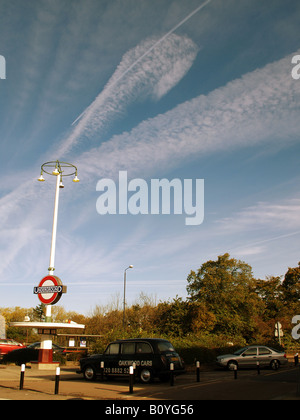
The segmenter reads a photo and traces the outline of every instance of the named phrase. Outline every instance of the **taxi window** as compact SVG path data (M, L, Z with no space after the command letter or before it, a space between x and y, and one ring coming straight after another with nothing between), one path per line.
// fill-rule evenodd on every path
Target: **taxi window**
M135 344L134 342L132 343L125 343L121 344L121 354L135 354Z
M175 352L175 350L171 344L172 343L166 342L159 342L158 344L158 348L160 352L164 352L168 351Z
M137 347L136 350L138 354L141 354L152 353L152 349L150 345L151 344L145 343L137 343Z
M119 344L117 343L113 343L109 345L106 350L105 353L106 354L114 355L119 353Z

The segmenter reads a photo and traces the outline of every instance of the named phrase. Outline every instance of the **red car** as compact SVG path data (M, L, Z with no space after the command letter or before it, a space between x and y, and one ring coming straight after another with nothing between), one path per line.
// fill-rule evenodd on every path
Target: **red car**
M15 341L11 339L0 339L0 358L1 358L6 354L16 349L22 348L25 347L24 345Z

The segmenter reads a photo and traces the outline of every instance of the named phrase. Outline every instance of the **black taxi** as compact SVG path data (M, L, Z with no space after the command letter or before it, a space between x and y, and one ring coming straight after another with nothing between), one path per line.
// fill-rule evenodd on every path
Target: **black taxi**
M184 363L169 341L164 339L152 338L139 338L135 339L118 340L110 343L103 354L99 354L93 355L80 359L80 370L76 373L82 373L85 379L89 381L95 380L99 375L110 376L124 376L128 375L130 366L134 366L134 375L140 379L142 383L149 383L156 377L162 380L167 380L170 376L170 364L173 363L174 371L176 375L184 372Z

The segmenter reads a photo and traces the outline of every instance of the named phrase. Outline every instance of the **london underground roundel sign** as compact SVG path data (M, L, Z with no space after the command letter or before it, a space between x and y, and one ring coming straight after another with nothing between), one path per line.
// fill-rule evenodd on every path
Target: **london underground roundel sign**
M60 300L62 293L66 293L67 287L63 285L60 279L57 276L49 275L42 279L37 287L34 287L34 294L37 294L39 299L43 304L48 305L54 305Z

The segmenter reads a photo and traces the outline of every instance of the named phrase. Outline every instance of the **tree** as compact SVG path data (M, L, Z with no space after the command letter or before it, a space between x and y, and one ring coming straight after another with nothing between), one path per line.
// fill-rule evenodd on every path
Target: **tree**
M284 294L284 300L288 303L295 303L299 302L300 298L300 261L297 268L289 268L286 274L285 275L284 280L282 284L282 286Z
M281 311L283 310L283 289L281 283L281 277L270 276L265 279L267 280L256 280L256 292L261 300L264 306L263 313L263 317L264 321L273 320L278 320L281 315Z
M136 302L127 311L127 319L129 324L132 331L136 331L136 335L139 336L143 334L153 334L155 327L153 320L155 316L156 306L155 299L141 292Z
M207 333L213 329L216 321L214 314L210 313L204 303L185 301L181 298L177 297L170 302L162 302L157 305L153 322L156 328L159 332L161 334L169 336L185 336L191 333L198 335Z
M217 320L214 332L225 332L229 335L234 336L241 335L250 340L256 330L255 318L260 308L260 301L258 296L255 292L255 280L253 277L251 266L239 260L233 258L227 253L218 257L217 261L209 261L203 264L197 272L191 271L187 279L188 284L187 291L192 302L196 301L205 304L210 312L214 314Z
M185 302L181 298L177 297L171 302L160 302L156 309L156 315L154 321L155 326L157 330L160 334L172 336L179 336L183 335L183 321L186 316Z
M37 306L33 309L33 313L34 317L33 320L41 321L41 322L45 321L45 304L41 303L41 304Z

